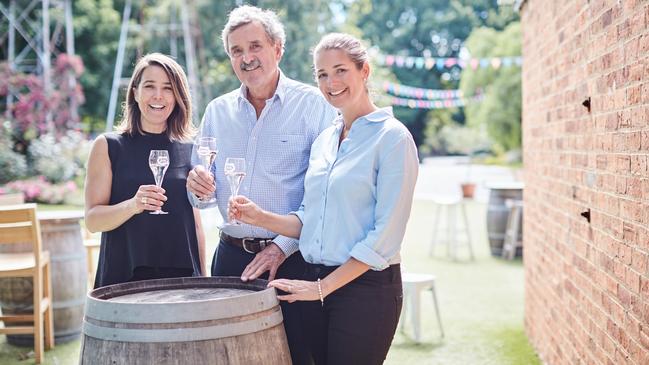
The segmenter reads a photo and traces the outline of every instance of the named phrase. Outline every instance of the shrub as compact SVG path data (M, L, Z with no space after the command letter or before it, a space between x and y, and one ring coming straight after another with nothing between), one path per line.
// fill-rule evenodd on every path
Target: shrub
M48 134L42 136L32 142L29 148L29 155L32 162L32 168L34 175L42 175L49 181L55 183L65 182L77 179L85 173L84 166L90 147L90 143L81 132L75 131L68 131L66 134L57 139L54 135Z
M6 183L13 180L26 176L27 170L27 164L25 156L15 152L12 149L13 144L9 136L8 125L7 121L0 124L0 184Z
M26 202L33 202L51 204L63 204L69 196L77 191L77 187L75 183L71 181L58 184L49 183L42 175L31 179L12 181L0 189L0 193L21 192L24 196Z

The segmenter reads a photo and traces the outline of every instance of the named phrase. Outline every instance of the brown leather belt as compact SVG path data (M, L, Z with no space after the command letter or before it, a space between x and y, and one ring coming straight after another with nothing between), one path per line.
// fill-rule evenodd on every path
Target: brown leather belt
M255 254L261 251L268 246L273 242L273 238L252 238L248 237L240 238L230 236L225 233L221 232L220 235L220 239L225 242L243 249L245 251L252 254Z

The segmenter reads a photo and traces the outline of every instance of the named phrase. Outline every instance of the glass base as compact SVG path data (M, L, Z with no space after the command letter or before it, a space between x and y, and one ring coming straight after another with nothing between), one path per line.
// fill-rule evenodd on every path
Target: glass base
M198 200L202 203L213 203L217 201L215 197L213 196L209 199L203 199L199 198Z
M156 215L165 215L169 213L161 210L158 210L156 211L149 212L149 214Z

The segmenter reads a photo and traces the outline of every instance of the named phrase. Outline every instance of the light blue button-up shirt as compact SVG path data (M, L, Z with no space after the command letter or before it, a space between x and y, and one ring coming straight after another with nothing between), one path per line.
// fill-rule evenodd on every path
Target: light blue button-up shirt
M303 223L299 245L299 249L307 262L331 266L342 265L352 257L369 265L373 270L381 270L400 262L400 249L411 208L414 189L418 172L418 158L415 144L407 128L394 117L390 108L378 110L356 120L352 125L346 138L338 145L343 125L341 116L337 118L334 125L323 131L313 144L307 173L305 179L305 195L300 209L294 213Z
M253 105L246 99L247 91L245 86L212 100L207 107L200 128L200 136L216 136L218 153L212 171L216 181L216 203L207 204L200 201L192 193L187 194L193 207L204 208L217 205L223 217L227 217L227 207L230 194L229 186L223 171L226 157L246 158L246 175L240 187L239 194L246 196L256 203L263 209L280 214L286 214L299 208L304 192L304 175L307 169L311 145L321 131L330 126L337 113L324 99L318 89L290 79L281 73L275 94L267 102L258 119ZM221 227L226 234L236 237L272 238L287 256L296 251L298 246L297 241L251 225ZM195 149L191 160L195 165L199 161Z

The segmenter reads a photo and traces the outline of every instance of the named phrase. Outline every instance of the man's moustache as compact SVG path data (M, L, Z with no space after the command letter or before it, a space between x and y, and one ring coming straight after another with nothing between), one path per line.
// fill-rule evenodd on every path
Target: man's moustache
M240 69L245 71L247 69L252 69L257 68L260 64L261 63L257 60L256 60L249 63L242 62L240 65Z

